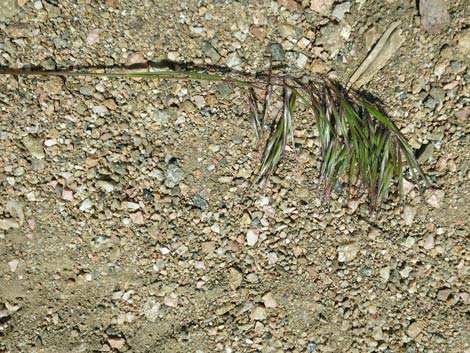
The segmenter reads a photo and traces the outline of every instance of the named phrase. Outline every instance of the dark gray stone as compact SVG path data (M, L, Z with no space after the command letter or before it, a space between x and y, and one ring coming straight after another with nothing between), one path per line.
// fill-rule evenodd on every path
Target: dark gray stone
M168 167L166 175L165 184L168 188L173 188L179 184L182 180L184 177L184 172L177 164L173 163L170 163Z
M199 195L195 195L192 199L193 205L198 208L202 210L207 209L209 205L208 202Z
M272 61L283 61L285 58L285 54L284 50L280 44L276 43L272 44L270 49L271 53L271 57Z

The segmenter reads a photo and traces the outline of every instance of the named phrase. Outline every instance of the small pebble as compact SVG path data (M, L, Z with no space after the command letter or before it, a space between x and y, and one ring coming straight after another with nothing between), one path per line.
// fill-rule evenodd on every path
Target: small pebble
M311 0L310 4L310 8L314 11L321 14L327 14L331 9L333 5L334 1L335 0Z
M433 234L427 234L424 239L423 244L424 249L429 250L433 249L434 247L434 238Z
M414 338L415 338L422 332L423 328L423 327L422 323L418 322L415 322L408 326L408 327L406 332L409 337Z
M267 292L262 298L264 304L266 308L275 308L277 307L277 303L274 297L271 292Z
M91 209L93 205L90 199L85 199L82 203L79 208L80 211L87 211Z
M359 252L360 248L359 244L355 243L339 246L337 250L338 254L338 261L341 262L349 262L355 259L357 256Z
M233 267L229 269L229 286L231 290L235 290L240 287L241 284L243 279L243 276L240 271L239 271Z
M164 304L167 306L172 307L177 307L179 302L178 297L176 293L170 293L169 295L165 296L164 300Z
M258 231L254 230L248 230L246 234L246 239L248 247L249 246L253 246L257 243L259 236L259 235Z
M416 208L415 208L408 205L404 207L403 214L403 220L404 218L405 225L410 226L412 225L416 214Z
M119 350L123 348L126 343L126 340L123 338L110 338L109 337L108 342L111 348Z
M436 208L440 208L444 199L445 195L445 192L442 190L434 190L429 193L430 194L426 201L428 204Z
M168 167L165 179L165 185L170 188L172 188L176 186L183 180L184 176L184 172L177 164L171 163Z
M23 143L27 150L28 150L32 157L39 159L43 159L45 156L43 146L40 140L30 135L28 135L23 139Z
M250 315L250 317L252 321L261 321L266 320L267 317L266 310L264 307L260 306L256 306L252 311Z
M419 0L419 8L421 19L421 24L424 29L431 34L435 34L441 32L450 22L450 16L447 9L447 5L446 0Z
M19 262L17 259L15 259L10 261L9 260L8 265L9 267L11 272L15 272L18 266Z
M350 2L344 2L335 6L335 7L332 13L333 16L340 20L343 20L346 14L346 13L350 12L351 4Z
M93 45L99 42L101 38L100 39L101 30L97 29L93 29L95 30L90 31L88 35L87 36L87 42L89 45Z

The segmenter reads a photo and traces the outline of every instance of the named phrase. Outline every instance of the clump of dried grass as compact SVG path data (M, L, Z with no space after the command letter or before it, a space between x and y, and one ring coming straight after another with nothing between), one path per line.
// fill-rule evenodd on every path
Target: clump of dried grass
M165 71L137 72L130 71L114 72L52 71L11 69L0 69L0 74L56 76L88 76L118 78L133 78L137 77L179 80L205 80L229 83L247 90L249 108L256 136L261 139L270 124L257 181L264 181L275 171L289 144L294 148L294 120L295 108L300 102L308 107L312 114L312 124L316 125L319 133L322 161L320 173L325 187L326 196L340 180L346 179L350 184L360 184L368 190L371 210L375 210L388 196L394 177L402 191L404 165L407 165L414 177L420 178L427 184L427 179L419 165L413 151L397 127L383 111L359 92L345 89L340 83L324 77L304 78L300 79L287 75L275 75L271 72L254 78L235 78L226 74L222 75L202 72L169 70ZM281 102L282 108L277 111L272 122L268 121L276 101Z

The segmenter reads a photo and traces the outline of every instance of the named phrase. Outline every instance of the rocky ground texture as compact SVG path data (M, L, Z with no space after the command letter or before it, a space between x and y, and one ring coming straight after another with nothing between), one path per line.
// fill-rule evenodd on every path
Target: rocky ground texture
M288 0L266 1L163 0L107 1L0 0L0 65L15 68L39 66L45 68L112 66L163 60L222 66L252 72L268 69L270 57L291 74L329 74L346 83L391 25L400 21L375 62L378 70L361 81L362 88L376 95L413 146L434 186L421 193L413 182L406 183L403 201L394 193L375 216L369 216L365 194L348 195L339 187L325 203L318 175L318 141L311 116L305 112L297 116L296 147L264 188L252 187L261 156L248 118L245 92L225 84L128 79L0 77L0 352L277 352L441 352L470 353L469 205L470 137L470 2L466 0L442 1Z

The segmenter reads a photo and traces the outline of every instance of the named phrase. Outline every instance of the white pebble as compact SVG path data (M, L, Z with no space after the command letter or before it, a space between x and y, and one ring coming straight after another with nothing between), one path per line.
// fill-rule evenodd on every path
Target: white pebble
M162 247L161 249L160 247L160 252L164 255L166 255L170 253L170 250L168 248L164 247Z
M270 308L275 308L277 307L277 303L271 292L270 292L266 294L262 297L263 302L265 306L265 307Z
M246 234L246 238L248 246L253 246L257 243L259 235L257 231L253 230L248 230Z
M428 234L424 239L423 245L424 249L429 250L433 249L435 243L433 234Z
M92 202L88 199L87 199L83 201L79 208L80 211L86 211L92 208Z
M124 202L123 205L124 207L132 210L136 210L140 208L140 205L138 203L130 202Z
M178 305L178 297L176 293L171 293L164 298L164 303L166 306L173 307L177 307Z
M54 139L48 139L44 141L44 144L46 147L50 147L56 145L58 143L57 139L53 138Z
M356 258L357 254L359 253L360 247L357 243L354 243L345 245L338 247L338 261L341 262L347 262L351 261Z
M16 259L9 261L8 264L9 267L11 272L15 272L19 263L20 262Z

